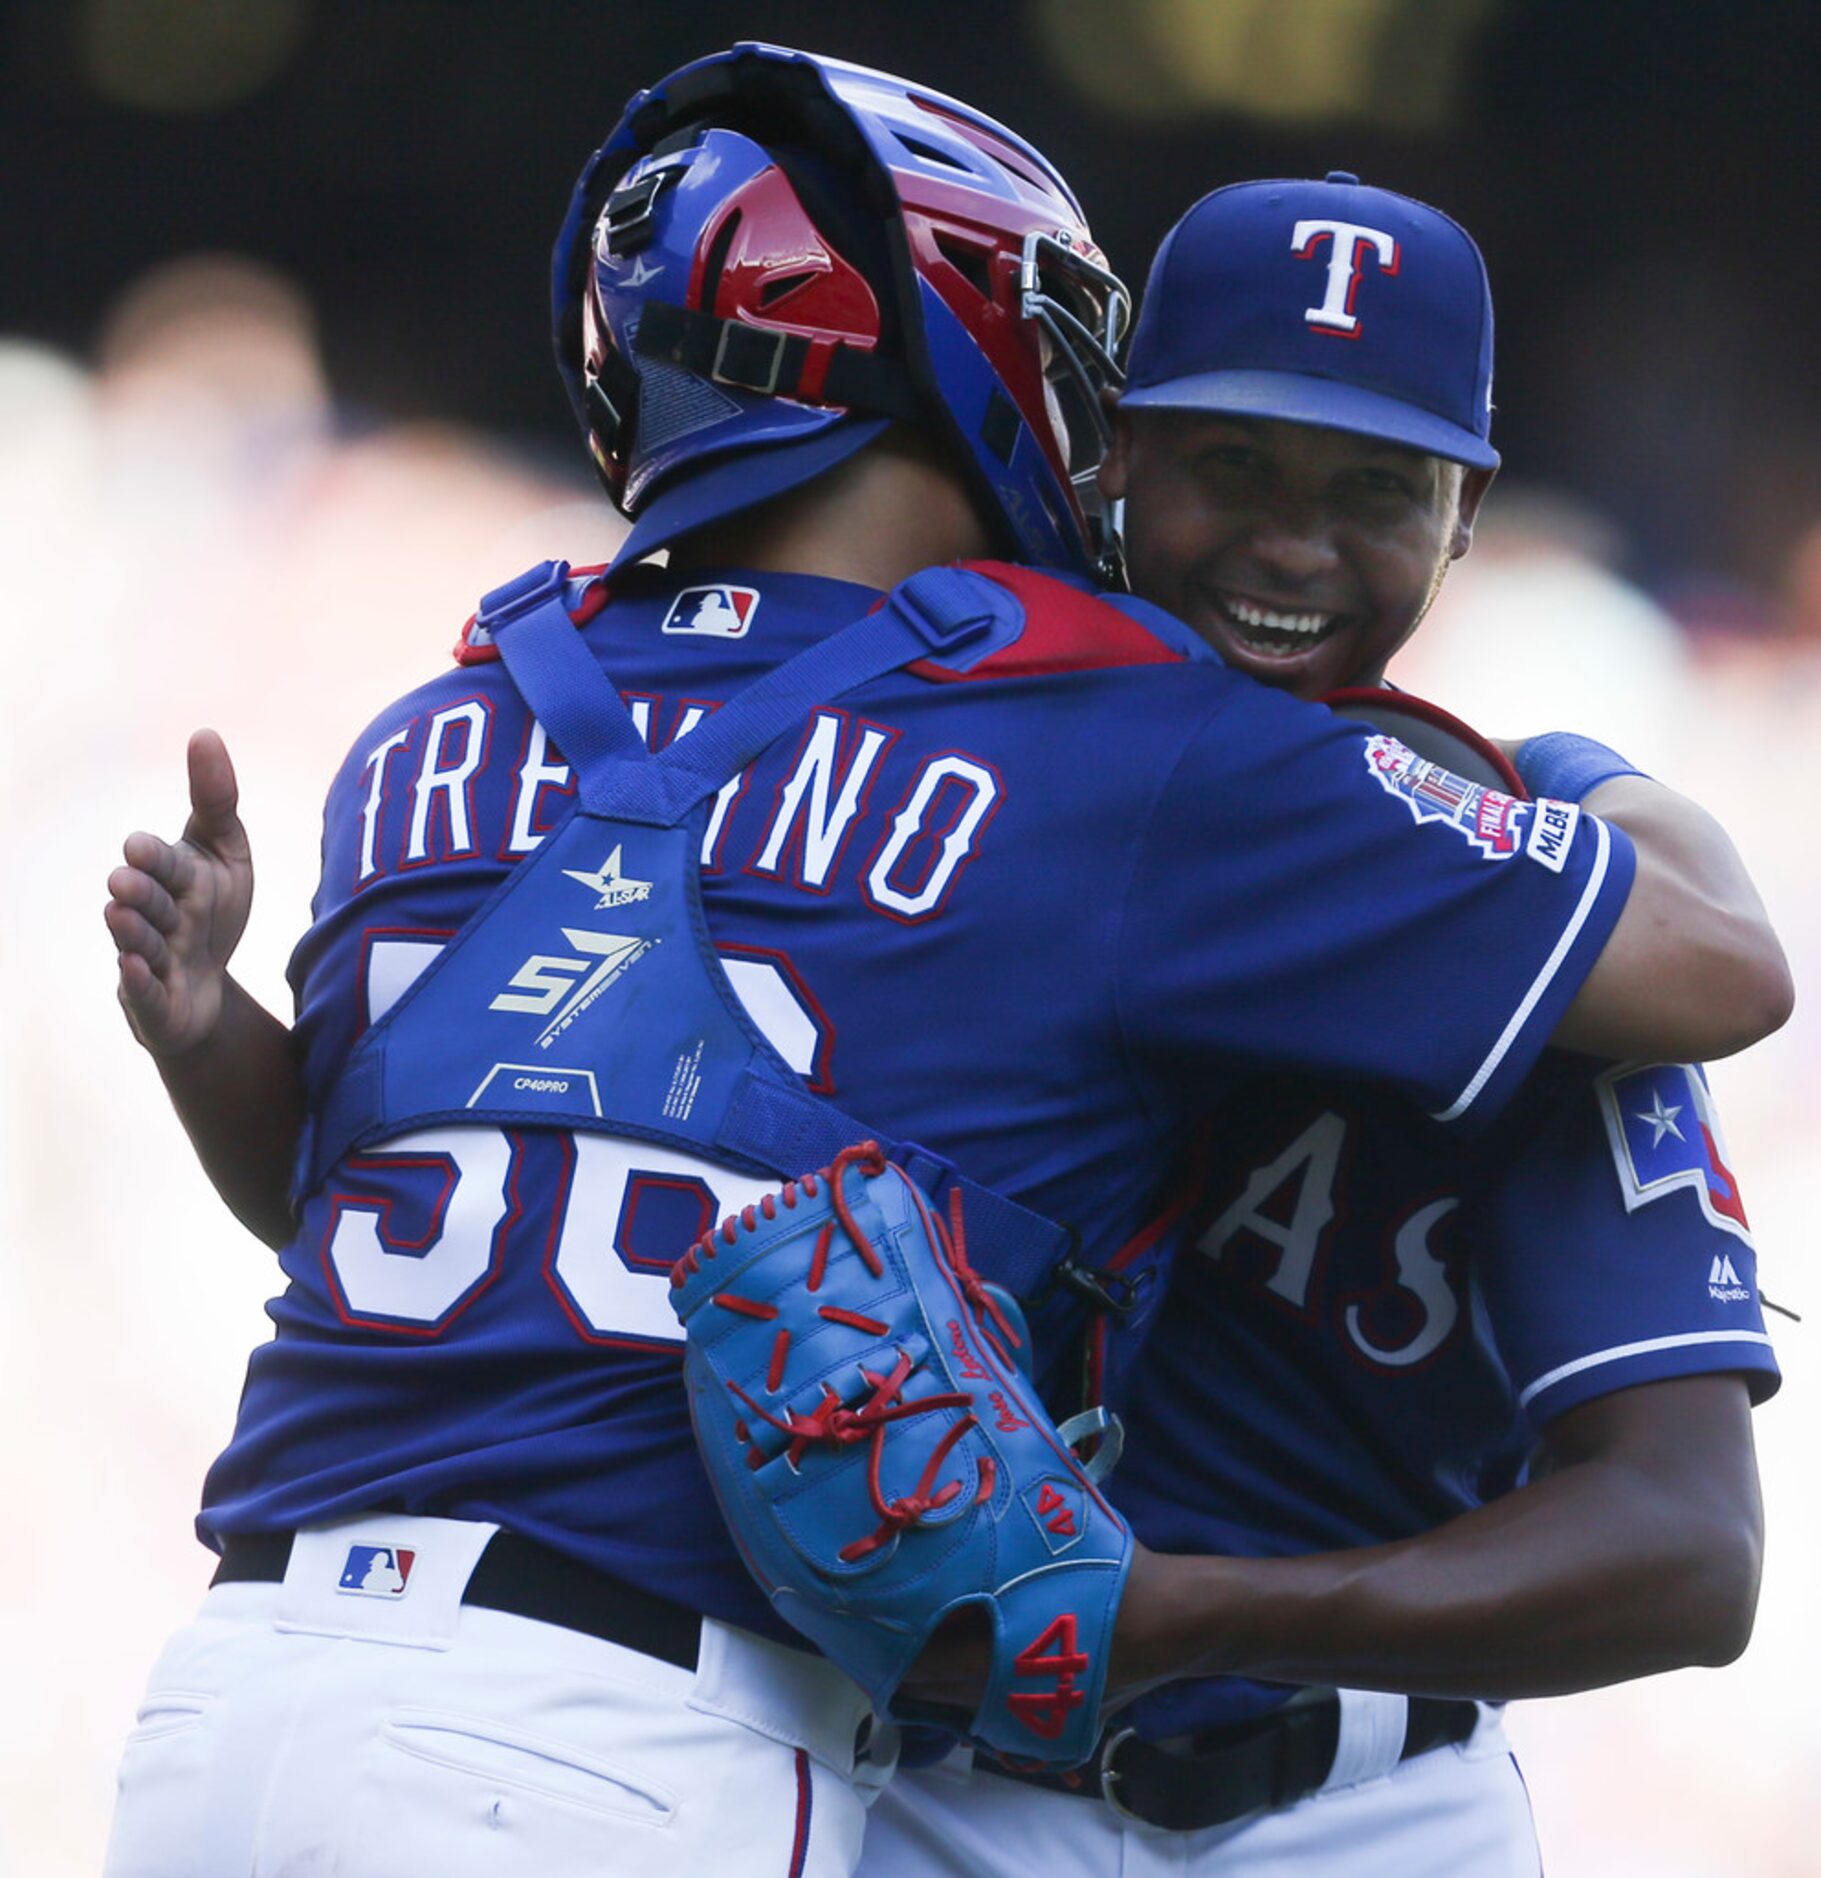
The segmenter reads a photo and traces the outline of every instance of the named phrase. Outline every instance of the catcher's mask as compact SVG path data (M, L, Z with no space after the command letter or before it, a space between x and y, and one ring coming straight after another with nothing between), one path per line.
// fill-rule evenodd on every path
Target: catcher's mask
M578 182L552 263L557 361L605 486L636 525L619 558L634 559L693 529L807 481L867 445L897 418L952 442L975 499L1014 558L1052 567L1085 570L1095 551L1083 498L1108 436L1100 393L1121 383L1114 357L1129 319L1130 297L1092 241L1073 193L1042 155L987 116L889 75L800 52L750 42L685 67L635 97Z

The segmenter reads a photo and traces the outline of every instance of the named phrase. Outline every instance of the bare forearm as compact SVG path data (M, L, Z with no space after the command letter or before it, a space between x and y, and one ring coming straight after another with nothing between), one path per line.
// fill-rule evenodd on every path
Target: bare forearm
M1563 1047L1609 1057L1708 1060L1732 1054L1782 1026L1792 1009L1793 991L1786 959L1744 864L1723 829L1697 805L1645 777L1621 776L1594 788L1585 806L1630 835L1637 850L1637 876L1619 924L1555 1037Z
M1141 1557L1123 1610L1114 1674L1122 1684L1190 1673L1217 1673L1495 1700L1568 1693L1694 1663L1727 1662L1744 1647L1755 1603L1760 1541L1757 1489L1742 1389L1733 1378L1703 1378L1676 1385L1675 1417L1626 1435L1644 1454L1589 1457L1418 1538L1395 1544L1284 1560ZM1679 1411L1706 1413L1718 1427L1711 1439Z
M1184 1660L1193 1642L1192 1671L1497 1700L1568 1693L1683 1665L1690 1661L1689 1628L1705 1629L1701 1575L1670 1546L1642 1592L1636 1542L1615 1546L1605 1558L1509 1543L1503 1508L1466 1516L1426 1538L1400 1545L1282 1560L1176 1559L1167 1568L1169 1640L1133 1663L1136 1674Z
M288 1242L294 1227L288 1195L293 1158L304 1119L303 1094L287 1028L230 977L226 982L220 1019L208 1041L177 1055L156 1055L160 1076L209 1178L234 1215L265 1243L276 1248Z

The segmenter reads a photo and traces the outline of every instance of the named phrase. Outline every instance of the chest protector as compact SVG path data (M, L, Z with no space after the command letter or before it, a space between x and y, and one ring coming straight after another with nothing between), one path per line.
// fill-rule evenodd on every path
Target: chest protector
M1077 1274L1070 1232L965 1177L943 1160L855 1120L808 1090L749 1018L709 938L700 896L699 857L714 796L761 752L821 704L910 662L970 649L1004 627L994 584L951 569L928 569L899 586L879 608L786 660L654 755L564 607L568 564L546 563L485 597L478 616L527 705L569 763L578 783L575 803L385 1014L360 1036L322 1102L299 1153L298 1190L308 1194L348 1152L433 1124L530 1125L647 1140L759 1178L794 1179L862 1139L875 1139L939 1207L961 1189L970 1246L981 1273L1019 1296L1034 1296L1055 1273Z

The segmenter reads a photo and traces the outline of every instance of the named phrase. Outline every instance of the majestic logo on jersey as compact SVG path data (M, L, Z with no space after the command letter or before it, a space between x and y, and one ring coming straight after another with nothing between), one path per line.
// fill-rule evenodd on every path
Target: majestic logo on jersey
M551 1021L533 1041L538 1049L546 1049L659 941L584 929L563 928L563 935L579 957L533 953L512 977L509 990L495 996L489 1008L500 1012L541 1014L554 1011Z
M563 870L566 876L597 892L596 911L648 900L653 886L650 881L627 878L621 874L622 846L617 845L593 873L568 869Z
M338 1592L388 1598L402 1597L407 1590L416 1555L414 1550L394 1547L356 1544L349 1547L337 1587Z
M1693 1191L1708 1223L1750 1244L1751 1238L1739 1190L1727 1163L1725 1145L1703 1070L1691 1065L1659 1064L1643 1066L1619 1066L1601 1075L1597 1084L1605 1124L1628 1213L1684 1187ZM1728 1260L1720 1260L1710 1283L1716 1297L1744 1296Z
M1711 1297L1720 1302L1744 1302L1751 1294L1741 1280L1729 1255L1722 1254L1715 1257L1711 1265L1708 1283Z
M1305 309L1304 320L1315 330L1347 338L1358 338L1362 327L1354 311L1365 253L1374 254L1380 275L1394 276L1399 272L1400 258L1396 239L1383 231L1330 218L1299 220L1294 226L1290 246L1298 259L1313 258L1324 241L1329 243L1325 292L1319 304Z
M1450 825L1481 853L1495 859L1507 859L1517 853L1530 806L1509 795L1468 780L1422 757L1394 737L1376 733L1365 743L1365 758L1369 771L1387 793L1403 801L1417 823L1438 822Z
M745 587L717 585L685 589L677 595L662 623L662 633L676 635L704 635L731 639L745 637L760 599L758 590Z

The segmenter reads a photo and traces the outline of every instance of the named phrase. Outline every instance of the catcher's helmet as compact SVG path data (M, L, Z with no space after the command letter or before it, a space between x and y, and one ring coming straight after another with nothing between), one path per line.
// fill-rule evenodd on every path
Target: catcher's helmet
M552 263L558 363L607 489L635 524L623 561L811 479L869 443L896 417L953 441L975 497L1015 558L1053 567L1084 569L1094 554L1080 497L1107 439L1099 392L1119 382L1114 356L1129 314L1129 296L1091 240L1075 197L1046 158L972 108L882 73L796 51L749 43L687 66L636 97L579 179Z

